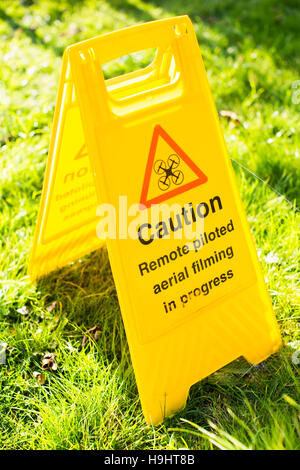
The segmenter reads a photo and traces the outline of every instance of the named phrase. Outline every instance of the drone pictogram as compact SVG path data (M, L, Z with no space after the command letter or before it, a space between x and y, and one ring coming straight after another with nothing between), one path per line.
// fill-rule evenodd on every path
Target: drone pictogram
M185 152L158 123L154 128L149 151L143 183L140 199L141 208L150 208L152 205L157 204L172 198L207 182L208 178L189 156Z
M160 190L165 191L170 187L171 183L178 186L183 183L184 177L183 172L177 168L180 166L180 157L176 154L171 154L166 161L162 160L156 160L153 167L156 174L161 175L158 180L158 186Z

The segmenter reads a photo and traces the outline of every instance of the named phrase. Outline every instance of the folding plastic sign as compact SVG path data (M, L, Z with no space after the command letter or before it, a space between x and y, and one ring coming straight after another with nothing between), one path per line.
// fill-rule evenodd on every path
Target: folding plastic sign
M98 223L97 206L105 202L115 208L118 221L121 216L119 206L120 196L126 196L128 208L138 206L141 218L135 229L136 237L108 237L106 241L146 423L157 424L184 406L190 386L242 355L251 363L259 363L279 348L281 339L224 141L192 23L186 15L130 27L69 46L64 55L47 168L29 272L32 278L40 276L99 247L104 242L95 234ZM103 76L102 65L121 56L149 48L156 48L155 60L146 68L107 80ZM165 213L153 223L152 211L163 206L172 207L167 217Z

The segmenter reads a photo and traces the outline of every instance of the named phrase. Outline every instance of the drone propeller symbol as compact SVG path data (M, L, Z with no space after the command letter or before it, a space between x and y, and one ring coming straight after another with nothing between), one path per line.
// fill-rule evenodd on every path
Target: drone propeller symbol
M163 175L158 179L158 186L160 190L165 191L169 188L172 183L176 185L180 185L184 180L184 176L182 171L177 169L180 164L180 157L176 154L172 154L168 157L167 162L163 160L156 160L154 164L154 172L159 175Z

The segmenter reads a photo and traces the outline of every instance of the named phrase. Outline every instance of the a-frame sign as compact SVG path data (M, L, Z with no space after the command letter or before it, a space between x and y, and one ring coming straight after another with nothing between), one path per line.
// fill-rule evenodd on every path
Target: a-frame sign
M241 355L252 363L258 363L277 350L281 342L278 328L250 232L210 91L193 26L188 17L182 16L135 26L79 43L66 49L64 57L45 180L29 272L34 279L98 247L104 242L97 237L97 206L104 202L114 208L118 220L125 215L119 212L120 197L126 197L128 207L141 206L141 218L150 216L153 208L173 204L170 214L164 212L158 222L139 220L133 230L135 237L111 237L106 241L143 409L147 422L155 424L184 406L190 386ZM105 81L100 65L125 54L153 47L157 49L156 59L147 68Z

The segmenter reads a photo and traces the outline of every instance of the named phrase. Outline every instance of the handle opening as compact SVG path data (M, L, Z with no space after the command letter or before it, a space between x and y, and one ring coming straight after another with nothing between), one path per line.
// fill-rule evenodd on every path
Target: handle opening
M193 65L190 59L189 47L193 42L192 28L187 17L179 17L171 19L160 20L128 28L104 35L97 39L88 40L77 46L72 53L80 63L83 80L90 84L89 91L92 105L101 112L104 119L111 119L113 115L124 116L134 111L147 108L180 97L189 90L192 82L191 75ZM119 75L128 63L136 70ZM116 76L105 79L109 73ZM136 65L145 67L136 69Z

